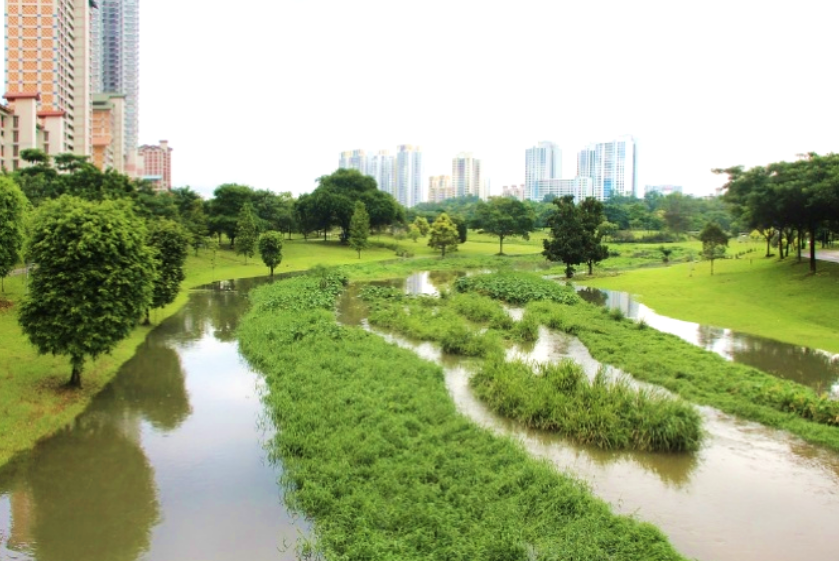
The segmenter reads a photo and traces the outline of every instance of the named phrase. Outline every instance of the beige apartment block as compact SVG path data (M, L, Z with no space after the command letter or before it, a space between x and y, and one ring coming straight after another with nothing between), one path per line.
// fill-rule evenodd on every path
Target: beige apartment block
M50 154L70 152L80 155L91 155L91 103L90 56L91 44L90 25L93 8L89 0L6 0L6 97L20 99L20 94L39 94L38 116L43 122L44 130L50 134Z
M429 181L428 202L436 202L438 203L455 196L454 190L451 179L451 176L445 175L438 176L433 176L429 177Z
M125 126L125 96L121 94L109 94L94 94L92 108L92 163L103 171L110 168L124 174L126 165L124 136Z
M171 154L173 150L166 140L161 140L159 145L143 145L138 148L138 163L141 167L142 172L140 178L150 182L154 185L155 190L162 191L166 191L171 190L172 186L171 179Z
M38 94L21 93L16 95L7 94L8 106L0 106L0 164L4 170L15 171L26 164L21 160L20 154L23 150L37 148L49 154L50 148L50 133L40 124L41 120L38 116Z

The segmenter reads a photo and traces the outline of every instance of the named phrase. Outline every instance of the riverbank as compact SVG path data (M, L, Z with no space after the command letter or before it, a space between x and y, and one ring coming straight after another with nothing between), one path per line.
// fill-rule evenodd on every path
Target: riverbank
M839 323L836 319L839 309L839 263L819 262L819 273L810 275L807 262L797 263L794 257L782 261L755 256L751 258L719 260L715 261L715 274L710 276L710 264L706 262L689 263L654 269L625 271L616 276L596 278L578 277L574 280L582 285L628 292L658 313L678 319L740 331L798 345L839 353Z
M243 355L264 374L270 391L264 400L277 426L284 427L269 446L273 455L282 459L287 502L315 521L316 542L311 547L328 558L471 559L511 559L550 558L650 560L681 559L663 535L651 525L611 513L610 507L573 479L528 456L518 443L491 435L459 414L449 396L439 367L360 328L336 325L333 308L343 286L334 277L285 280L252 293L253 307L240 326L239 338Z
M26 277L21 275L5 278L5 298L12 306L0 308L0 466L4 466L15 453L33 447L38 441L55 433L85 410L91 399L110 382L125 362L129 360L155 326L178 311L188 301L190 289L218 280L267 276L268 270L257 257L249 259L247 264L230 250L222 249L215 253L202 250L197 257L191 252L185 268L186 277L179 295L173 304L151 312L152 326L140 326L110 354L88 362L83 376L84 389L72 390L65 387L70 372L69 359L61 356L38 355L23 334L18 324L15 304L24 294ZM362 252L361 259L352 250L335 242L293 240L285 244L283 262L276 273L305 270L317 265L337 265L394 259L394 251L380 247Z

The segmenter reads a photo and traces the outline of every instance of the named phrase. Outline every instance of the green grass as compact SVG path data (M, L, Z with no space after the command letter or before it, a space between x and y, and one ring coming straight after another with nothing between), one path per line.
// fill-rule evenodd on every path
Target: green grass
M780 261L753 253L751 258L716 260L714 276L710 275L710 262L677 265L666 268L629 271L618 276L598 279L576 278L577 282L585 285L629 292L662 315L713 326L728 328L785 342L839 353L839 263L818 262L819 273L810 275L807 262L798 264L793 257Z
M23 276L5 278L5 299L12 303L10 308L0 306L0 467L17 452L31 448L37 441L54 433L70 422L85 409L90 401L116 374L122 364L132 357L136 349L144 340L152 327L137 327L130 337L119 344L112 354L87 363L83 376L84 390L77 391L64 388L70 373L69 361L66 357L39 356L23 335L18 325L15 303L23 296L25 288ZM187 276L177 300L166 308L152 312L153 324L158 324L181 308L187 302L189 289L218 280L253 277L267 275L269 271L258 258L250 258L246 265L243 258L226 249L217 252L214 260L210 251L201 251L198 257L191 254L186 265ZM330 266L395 258L393 251L377 248L362 252L361 259L350 249L335 242L293 240L285 242L283 261L276 273L304 270L319 264Z
M680 399L675 399L662 392L633 388L623 379L609 381L602 369L591 384L581 366L569 360L554 364L538 364L534 367L521 361L487 360L469 381L476 394L495 412L518 421L529 427L556 432L584 444L589 444L605 449L632 449L644 451L681 452L698 450L702 435L700 415L694 407Z
M839 403L817 394L810 388L787 380L782 380L751 367L729 362L714 353L699 348L675 336L659 332L592 305L563 306L547 302L535 302L528 305L526 313L535 315L543 325L577 336L600 362L618 367L635 378L661 386L696 404L709 405L734 415L788 431L816 444L839 451Z
M581 484L540 461L530 458L519 444L479 428L458 413L448 395L440 368L359 328L338 326L333 313L334 297L343 287L338 279L325 285L317 278L303 277L276 283L251 293L253 307L240 325L239 338L243 355L264 374L269 390L264 400L279 430L269 446L272 456L283 460L283 479L289 504L314 521L315 545L305 544L304 551L318 550L328 559L525 561L530 559L590 561L608 559L656 561L681 558L654 526L615 514Z

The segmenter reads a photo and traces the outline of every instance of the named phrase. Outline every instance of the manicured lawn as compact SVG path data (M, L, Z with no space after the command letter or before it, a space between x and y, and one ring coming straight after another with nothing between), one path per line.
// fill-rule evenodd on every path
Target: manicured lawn
M680 319L720 327L729 328L786 342L839 353L839 263L818 262L819 273L810 275L807 262L797 263L794 257L779 262L776 258L763 258L759 252L741 259L716 260L714 276L710 275L710 262L701 262L675 265L665 268L627 271L617 276L591 279L581 276L576 280L581 284L629 292L658 313Z
M60 429L82 412L90 401L114 376L122 365L131 357L153 327L138 326L130 337L121 343L111 355L87 363L83 376L84 390L72 391L63 387L70 375L69 359L65 357L39 356L25 338L18 325L15 303L21 298L25 291L24 276L5 278L6 299L12 302L11 308L0 309L0 465L6 463L15 452L32 447L36 442ZM212 252L202 250L198 257L190 255L186 268L187 276L178 299L166 308L152 312L152 323L157 324L176 312L188 300L188 289L218 280L262 276L270 273L258 257L250 258L245 265L244 258L222 248L212 259ZM360 260L353 250L336 242L295 239L285 242L283 263L274 272L279 273L308 269L320 264L329 266L395 259L394 251L379 246L363 251ZM469 243L462 245L459 254L489 255L498 250L490 244ZM417 246L417 255L436 255L421 238L417 243L402 241L402 246ZM518 248L522 254L531 248Z

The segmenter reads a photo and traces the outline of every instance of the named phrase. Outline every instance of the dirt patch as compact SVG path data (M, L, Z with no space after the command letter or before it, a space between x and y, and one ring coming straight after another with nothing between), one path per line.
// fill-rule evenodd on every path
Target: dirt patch
M3 312L9 310L14 306L14 302L11 301L1 296L0 297L0 312Z

